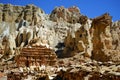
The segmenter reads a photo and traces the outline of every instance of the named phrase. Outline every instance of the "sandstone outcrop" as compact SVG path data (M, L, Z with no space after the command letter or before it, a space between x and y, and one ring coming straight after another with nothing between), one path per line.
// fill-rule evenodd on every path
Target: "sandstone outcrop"
M92 19L94 20L87 19L84 23L84 24L81 23L80 29L79 27L76 31L72 30L72 33L69 29L68 33L67 37L66 37L64 42L65 46L62 56L63 57L68 57L73 56L79 53L80 54L84 55L85 57L89 57L98 61L110 61L119 62L120 57L119 56L120 53L119 48L119 26L118 28L119 23L117 22L112 25L111 16L110 17L108 13L106 13L104 14L99 17ZM116 26L118 27L113 27L113 25ZM114 34L111 34L112 33Z
M50 47L54 48L57 53L58 51L58 56L61 57L71 57L79 53L85 56L99 61L99 60L108 61L116 58L111 57L111 55L115 54L114 56L119 54L119 22L116 22L112 24L111 17L107 14L105 14L99 17L93 19L89 19L88 17L81 14L79 9L78 8L74 6L69 8L59 7L54 9L50 15L46 15L42 10L33 5L20 6L14 6L10 4L5 4L7 5L0 5L1 13L1 22L0 26L3 26L0 31L1 35L1 42L6 38L8 38L6 43L4 42L6 45L9 44L9 48L7 45L8 50L7 48L4 52L5 53L14 54L15 52L15 48L18 47L22 48L28 45L32 39L40 39L37 41L39 45L42 41L46 41L50 46ZM1 49L6 48L4 44L0 44ZM117 59L112 61L116 61L118 60L118 56L117 55ZM7 13L9 12L10 14ZM11 19L13 20L8 20ZM115 49L116 51L113 50Z
M92 40L91 34L90 36L90 31L89 31L91 26L92 25L90 25L92 21L88 19L87 19L86 23L85 21L83 25L79 25L79 27L76 31L72 32L68 32L68 34L64 42L65 44L64 53L63 54L70 56L70 55L74 56L76 54L74 53L79 53L83 54L88 57L91 57L92 45L91 38ZM69 54L66 54L67 53Z
M60 79L65 79L69 80L73 79L80 80L78 79L85 80L96 80L97 77L98 79L99 80L119 80L120 78L120 64L119 66L120 60L120 21L112 22L112 20L111 16L107 13L104 14L98 17L91 19L84 15L80 13L80 11L77 6L76 8L75 6L69 8L59 7L55 8L51 13L52 14L46 14L39 8L33 5L20 6L16 6L9 4L0 4L0 71L3 73L10 74L12 78L18 78L17 76L15 77L12 76L18 75L16 73L17 71L20 79L22 79L21 76L26 77L22 74L26 73L24 74L29 76L28 80L30 80L30 79L33 74L36 79L43 79L48 78L57 80ZM41 77L44 73L46 75L42 77ZM9 73L12 72L14 73Z
M51 47L57 52L58 57L71 57L77 54L80 54L93 59L100 61L107 61L111 60L116 61L114 62L119 61L119 56L116 56L119 54L119 22L116 22L112 23L111 17L107 13L99 17L93 19L89 19L88 17L81 14L79 9L78 8L74 6L69 8L59 7L55 8L50 15L46 15L42 10L37 7L33 5L19 6L14 6L10 4L4 4L6 5L1 4L0 7L1 12L0 13L1 18L0 16L1 21L0 26L1 26L0 33L1 34L0 47L5 50L4 53L7 54L15 54L16 47L20 48L21 49L29 44L32 39L36 39L38 44L45 41ZM11 19L13 20L8 20Z
M108 54L107 50L110 51L108 50L112 49L112 41L110 32L110 28L112 21L111 20L111 16L108 16L110 15L106 13L106 14L103 15L94 19L93 20L92 24L93 36L92 40L93 44L93 49L92 54L93 56L92 57L97 60L99 60L108 61L109 59L109 52Z
M4 5L0 5L0 21L11 22L20 23L19 25L21 25L21 23L23 20L25 20L27 21L22 24L26 25L26 22L28 22L28 24L32 25L36 25L41 19L40 13L44 13L41 9L36 7L37 6L31 5L27 5L23 7L21 6L14 6L10 4L6 4Z
M114 51L115 50L120 50L120 21L115 21L117 22L113 22L113 23L110 30L111 30L112 40L113 38L112 42Z
M114 50L112 47L112 42L116 41L115 40L115 37L112 38L111 35L110 31L112 30L110 28L112 27L111 18L109 15L110 14L105 13L107 14L105 14L102 16L98 17L94 19L92 24L93 34L93 40L92 38L93 45L93 49L92 54L93 56L91 57L99 61L111 61L109 60L113 61L117 62L118 61L119 63L119 58L120 58L119 54L120 54L119 50ZM113 32L112 36L115 34L114 31Z
M75 23L79 22L79 18L81 15L79 9L76 7L75 6L68 8L67 9L62 6L63 7L58 7L53 10L50 16L50 19L53 21L57 21L61 20L61 19L66 21L70 23Z

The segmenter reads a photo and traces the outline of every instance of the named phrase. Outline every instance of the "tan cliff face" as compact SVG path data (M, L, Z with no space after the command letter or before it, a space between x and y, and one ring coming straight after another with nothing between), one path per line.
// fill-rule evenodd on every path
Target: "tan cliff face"
M29 78L32 77L36 80L46 78L49 80L48 77L53 79L49 79L51 80L66 79L69 80L80 80L78 79L85 80L94 80L99 79L99 80L103 79L108 80L120 80L120 21L112 22L112 20L111 16L107 13L92 19L80 13L80 10L76 7L74 6L69 8L59 7L55 8L51 13L52 14L46 14L39 8L33 5L20 6L16 6L9 4L0 4L0 72L3 73L7 74L8 79L11 78L18 80L16 79L26 79L27 74L28 75L28 80L30 80Z
M28 5L21 7L23 6L14 6L10 4L4 4L6 5L1 5L0 8L0 12L1 10L0 15L0 21L10 22L14 22L19 23L23 20L24 20L28 21L30 25L36 25L39 20L40 16L39 18L39 13L44 13L42 10L33 5Z
M81 14L79 9L78 8L74 6L69 8L59 7L55 8L49 15L44 13L41 9L33 5L19 6L14 6L10 4L4 4L6 5L1 4L0 7L0 48L4 50L4 54L5 53L9 55L16 55L16 49L20 50L21 49L25 47L30 45L30 41L35 39L36 43L37 44L41 45L39 44L47 43L51 48L55 50L59 58L60 57L72 57L78 54L83 55L81 56L87 57L93 60L102 61L104 62L109 61L119 62L120 60L119 53L120 51L119 46L120 41L119 36L119 21L117 22L112 22L112 20L111 16L107 13L93 19L90 19L86 16Z
M113 45L113 49L118 50L120 50L120 21L115 21L117 22L113 22L112 26L110 30L111 30L111 34L113 39L112 41Z
M57 21L61 19L71 23L75 23L79 21L79 17L81 16L79 9L76 7L75 6L68 8L67 9L62 6L62 7L55 8L52 12L50 16L50 19L53 21Z
M107 61L113 61L117 62L118 61L119 63L119 57L120 59L119 55L118 55L120 51L119 51L120 49L118 48L119 44L119 27L115 27L115 29L112 25L111 16L110 17L108 13L106 13L104 14L99 17L95 18L92 20L90 20L86 21L86 23L80 26L80 28L76 31L74 32L75 36L76 37L72 37L72 33L69 32L67 38L65 40L65 46L64 50L63 55L72 56L70 55L74 56L76 54L81 54L85 56L85 57L89 57L98 61L106 62ZM118 26L118 23L116 23L116 26ZM115 26L115 23L112 24ZM112 48L114 47L115 49ZM112 31L112 35L111 33ZM116 56L117 54L118 56Z
M109 54L105 51L112 49L112 40L110 32L111 20L111 16L108 16L110 15L106 13L106 14L103 15L94 19L93 20L92 24L93 34L92 43L93 41L93 51L92 52L93 56L92 57L96 59L105 61L105 58L107 62L109 60L109 56L108 58Z
M105 14L102 16L98 17L94 19L93 20L93 25L92 23L93 31L93 40L92 38L93 45L93 49L92 53L93 55L92 57L97 60L100 61L113 61L118 62L116 61L120 62L119 61L120 56L117 54L120 54L120 53L119 49L113 49L113 47L115 44L113 44L113 41L115 41L115 37L117 37L112 35L116 34L114 32L112 33L109 32L114 31L112 28L113 28L111 18L109 15L110 14L105 13L107 14ZM118 45L120 44L118 43L116 44Z
M72 33L69 32L67 37L68 38L66 38L64 43L65 43L64 53L67 53L67 51L71 51L67 54L65 55L69 55L74 53L74 55L77 53L84 54L86 56L90 57L91 55L92 45L90 31L89 30L91 26L89 26L88 22L92 23L91 22L91 21L88 20L85 25L81 25L79 29L76 29L78 30L74 32L74 36L70 34Z

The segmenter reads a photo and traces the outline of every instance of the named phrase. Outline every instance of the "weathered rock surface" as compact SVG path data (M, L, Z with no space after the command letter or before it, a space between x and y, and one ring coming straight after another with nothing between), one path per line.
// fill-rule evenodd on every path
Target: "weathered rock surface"
M1 37L0 41L0 45L1 49L5 49L4 53L7 54L15 54L15 48L18 47L22 48L28 45L32 39L40 39L36 42L39 44L44 41L50 45L50 47L54 48L57 53L58 53L58 57L71 57L77 54L81 54L87 57L100 61L107 61L111 60L117 62L115 61L119 61L119 56L116 56L119 54L119 41L120 43L119 36L119 21L117 22L112 23L111 17L107 13L99 17L92 19L90 19L80 13L80 10L76 7L74 6L69 8L59 7L55 8L50 15L46 15L42 10L37 7L33 5L19 6L14 6L10 4L4 4L6 5L1 4L0 7L1 12L0 13L1 18L0 16L1 21L0 26L1 27L0 32ZM8 20L11 19L13 20Z
M60 71L57 76L56 76L54 80L97 80L95 79L100 80L119 80L120 78L120 76L118 75L116 75L108 73L102 74L98 72L91 72L78 69L71 69L73 70L68 71L70 70L66 71Z
M92 57L97 60L100 61L107 61L111 60L117 62L115 61L119 61L120 57L118 54L120 54L120 51L116 49L116 50L112 48L112 44L113 46L115 45L111 43L115 41L115 37L117 36L112 37L111 38L110 28L112 27L111 18L109 15L110 14L104 14L104 15L94 19L92 24L93 30L93 40L92 38L93 45L93 49L92 53L93 55ZM111 30L113 33L112 36L115 34L114 32L115 31L111 29ZM116 35L118 35L117 33Z
M101 79L104 80L119 80L120 78L120 74L119 70L120 66L119 63L109 62L100 62L93 60L90 59L86 57L85 59L84 57L79 55L78 53L76 56L70 58L60 59L59 58L58 63L61 69L57 74L57 76L53 79L55 80L60 79L65 80L63 79L72 80L96 80L96 79L101 80Z
M99 60L108 61L109 59L109 53L106 51L110 51L108 50L112 49L112 41L110 32L111 20L111 16L108 16L110 15L106 13L106 14L103 15L94 19L93 20L92 24L93 36L92 40L93 44L93 49L92 54L93 56L92 57L97 60Z
M2 5L1 3L0 8L0 21L10 22L14 22L19 23L20 26L23 20L26 20L29 24L34 25L38 24L36 23L40 21L38 20L42 20L40 18L40 13L44 13L41 9L33 5L19 6L14 6L10 4L8 4ZM22 23L25 25L26 25L26 22Z
M59 78L65 79L66 78L69 80L75 78L73 79L80 80L78 79L85 80L95 80L96 78L101 79L110 80L119 80L119 73L120 51L120 21L112 22L112 20L111 16L107 13L104 14L98 17L91 19L90 19L86 16L81 14L79 9L78 8L74 6L69 8L59 7L55 8L51 13L50 15L46 14L39 8L33 5L19 6L14 6L10 4L0 4L0 69L2 73L4 69L5 71L8 68L12 69L9 71L12 71L14 67L16 71L18 69L16 65L15 57L19 55L26 58L27 56L31 56L31 54L40 54L40 51L36 48L32 48L29 46L36 46L40 45L45 46L52 49L56 52L58 57L62 58L64 59L57 59L57 69L61 70L58 68L62 66L66 67L62 70L67 70L69 66L72 66L72 69L68 71L58 73ZM37 57L33 60L36 62L43 56L41 55L36 55L41 57ZM40 73L37 71L31 70L30 70L28 66L25 70L29 71L33 71L35 73ZM80 68L75 67L72 65L79 65L77 64L81 64ZM23 54L24 53L31 53L26 56L21 54ZM47 71L50 73L55 70L51 69L51 71ZM47 50L42 52L42 53L46 53ZM115 63L110 65L109 64L110 63L107 62ZM45 65L41 67L45 69ZM109 63L107 64L103 64L102 62L106 63ZM46 57L43 58L48 58L48 54ZM34 59L35 55L33 55L32 59L33 57ZM35 68L35 70L38 70L38 68ZM78 75L82 77L76 77ZM28 59L23 62L27 61L28 63ZM34 49L36 52L34 53ZM87 63L90 62L91 64ZM76 75L75 77L72 76ZM29 48L24 48L27 47ZM100 64L97 63L99 62Z
M117 29L117 31L114 30L116 30L112 25L111 16L110 17L108 13L106 13L102 15L101 16L96 18L92 20L88 19L87 20L85 23L80 26L80 28L73 32L73 33L69 31L67 36L64 42L65 43L65 47L63 53L64 56L65 54L65 57L68 57L76 55L78 53L84 55L86 57L91 57L91 58L96 60L99 61L104 61L102 62L110 61L119 62L120 57L119 56L118 54L120 54L119 48L118 49L117 47L119 47L119 35L118 37L119 33L118 35L119 28L117 28ZM115 27L115 23L113 23L113 24ZM115 47L117 48L114 49L112 48ZM112 32L113 34L109 33ZM117 27L117 23L116 25ZM117 32L116 34L115 32Z
M67 9L62 6L63 7L58 7L53 10L50 16L50 19L53 21L59 21L61 19L71 23L74 23L79 22L79 17L81 16L80 13L79 9L76 7L75 6L68 8Z
M111 30L112 40L113 38L112 42L113 46L112 46L114 50L120 50L120 21L115 21L117 22L113 22L113 23L110 30Z
M118 55L119 53L119 41L120 43L119 36L119 22L114 22L112 25L112 22L111 17L107 13L99 17L92 19L90 19L80 13L80 10L76 7L74 6L69 8L59 7L54 9L50 15L46 15L42 10L33 5L20 6L14 6L10 4L4 4L6 5L1 4L0 7L1 12L0 13L1 18L0 16L1 21L0 25L1 27L0 31L1 37L0 42L0 48L5 49L4 53L14 54L15 52L15 48L18 47L22 48L28 45L32 39L39 39L38 41L39 45L42 41L45 41L53 48L58 52L59 57L71 57L79 53L80 54L84 55L85 57L89 57L96 60L109 61L109 60L118 61L119 59ZM13 20L8 20L11 19Z
M79 29L78 29L73 32L73 30L70 31L72 32L69 31L67 36L64 42L65 44L64 53L63 54L70 56L70 55L74 56L76 54L74 53L79 53L83 54L88 57L92 56L91 55L92 47L91 37L92 38L90 34L90 30L89 32L91 26L90 25L92 21L88 19L87 20L84 24L85 25L79 25Z

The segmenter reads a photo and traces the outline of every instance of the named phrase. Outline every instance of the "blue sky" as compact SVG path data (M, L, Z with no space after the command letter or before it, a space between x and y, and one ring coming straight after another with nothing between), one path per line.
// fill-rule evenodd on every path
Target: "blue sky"
M93 18L103 14L106 12L110 13L111 17L112 15L113 21L120 20L120 0L0 0L0 3L10 3L16 5L22 5L33 4L39 7L45 11L45 13L49 14L55 7L59 6L63 6L67 8L72 6L76 6L79 7L81 13L89 17L89 18Z

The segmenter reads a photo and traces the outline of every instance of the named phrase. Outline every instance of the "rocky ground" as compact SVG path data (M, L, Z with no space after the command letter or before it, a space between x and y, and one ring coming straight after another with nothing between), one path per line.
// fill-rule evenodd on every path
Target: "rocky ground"
M104 14L95 18L91 19L84 15L80 13L80 12L79 8L75 6L68 8L64 8L63 6L59 7L57 7L50 13L52 14L45 14L45 12L41 9L34 5L19 6L15 6L10 4L0 4L0 73L0 78L7 78L5 77L6 75L9 79L8 80L43 80L47 80L51 79L56 80L97 80L120 80L120 21L112 22L112 17L107 13ZM15 58L16 56L20 55L22 49L26 47L30 47L35 45L42 45L55 51L57 56L57 60L55 65L54 66L44 65L39 66L37 65L32 65L28 67L18 67L16 63Z

